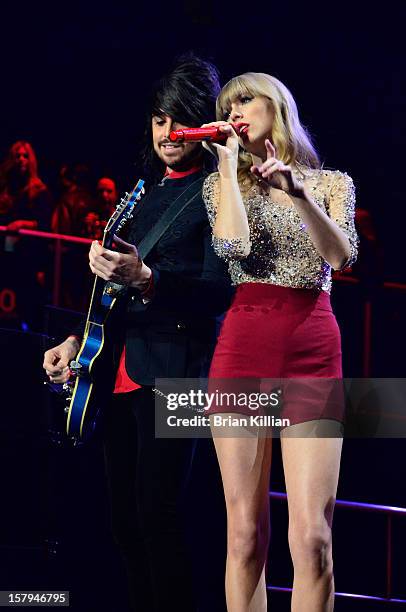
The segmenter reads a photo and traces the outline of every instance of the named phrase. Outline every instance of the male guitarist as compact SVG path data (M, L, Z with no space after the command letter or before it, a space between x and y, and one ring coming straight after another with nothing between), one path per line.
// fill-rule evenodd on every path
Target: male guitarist
M143 612L169 610L193 612L196 608L193 594L190 565L184 548L181 522L178 506L189 473L195 441L188 439L156 439L154 431L154 395L152 388L156 377L199 377L209 362L216 338L216 318L228 307L231 297L230 282L225 268L212 249L210 228L201 194L202 182L210 162L200 143L170 143L169 132L184 127L197 127L212 120L216 96L219 90L218 75L213 65L192 55L182 58L174 70L155 85L147 126L144 159L157 176L155 183L141 202L132 222L127 240L117 239L117 250L108 250L95 241L90 248L89 259L92 272L103 279L127 286L128 290L119 300L121 326L117 328L117 338L122 340L116 361L118 368L112 401L105 420L105 443L107 471L111 494L113 531L124 557L128 574L132 609ZM69 377L69 363L77 355L80 344L74 335L45 353L44 368L51 381L64 383ZM167 208L187 190L187 198L195 196L158 241L143 262L139 257L136 245L152 230Z

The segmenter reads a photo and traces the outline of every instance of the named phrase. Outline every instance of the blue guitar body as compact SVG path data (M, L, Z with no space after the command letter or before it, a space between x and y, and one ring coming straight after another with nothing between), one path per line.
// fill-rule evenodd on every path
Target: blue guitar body
M82 345L75 361L71 361L70 368L76 377L69 405L67 420L67 435L77 444L82 443L91 436L96 426L97 422L110 398L114 383L114 372L112 363L113 337L108 334L111 314L119 294L126 290L123 286L103 280L96 276L94 283ZM139 180L133 191L123 198L107 224L104 233L103 244L104 248L111 248L114 235L119 233L123 226L132 215L134 207L144 192L144 180Z

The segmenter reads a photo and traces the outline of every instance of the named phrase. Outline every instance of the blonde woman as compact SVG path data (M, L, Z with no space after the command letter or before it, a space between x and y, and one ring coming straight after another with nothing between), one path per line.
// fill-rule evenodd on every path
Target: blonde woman
M228 137L224 144L209 144L218 157L218 171L205 179L204 196L213 230L213 243L218 255L227 261L237 295L224 321L210 371L212 389L216 379L239 379L237 386L247 379L269 378L286 379L295 378L340 379L342 375L340 334L330 303L331 269L343 269L355 259L358 244L353 222L355 198L353 182L346 173L322 169L310 136L299 120L296 104L289 90L277 78L261 73L246 73L231 80L223 87L217 102L217 123ZM296 393L284 402L283 415L289 417L290 425L281 431L281 442L289 511L289 543L294 569L292 610L296 612L322 612L334 609L334 591L331 529L342 445L341 430L342 413L339 402L326 402L324 393L311 397ZM272 436L219 436L213 427L214 440L222 476L228 516L228 549L226 571L226 598L229 612L263 612L267 609L265 575L270 529L268 492L271 463ZM214 405L208 413L246 413L239 407ZM246 123L238 137L231 124ZM327 428L328 436L319 435L321 422Z
M0 224L6 224L9 230L32 229L49 230L51 213L51 196L46 186L38 176L37 159L33 147L29 142L20 140L11 145L5 160L0 168Z

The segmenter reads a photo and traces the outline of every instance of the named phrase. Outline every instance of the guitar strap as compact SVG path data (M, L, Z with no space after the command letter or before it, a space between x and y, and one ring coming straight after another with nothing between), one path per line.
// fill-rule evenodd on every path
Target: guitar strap
M171 204L158 221L143 238L137 247L139 257L144 260L162 236L186 207L200 195L202 185L207 175L201 177L188 186ZM126 292L128 288L113 282L107 282L105 286L101 300L102 306L110 307L113 300L118 294L122 294Z
M183 191L172 203L159 220L150 231L146 234L137 247L138 252L141 259L144 260L162 236L186 207L200 195L201 187L206 176L203 176L196 180Z

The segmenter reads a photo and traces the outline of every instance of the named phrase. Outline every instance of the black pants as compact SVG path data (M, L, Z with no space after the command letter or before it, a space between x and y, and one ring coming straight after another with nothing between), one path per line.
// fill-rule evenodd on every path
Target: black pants
M184 541L180 506L190 470L195 443L192 439L155 439L154 410L154 394L150 388L143 388L129 393L115 395L105 423L105 454L111 501L113 535L122 552L128 576L131 610L142 612L170 610L193 612L196 608L193 596L191 564Z

